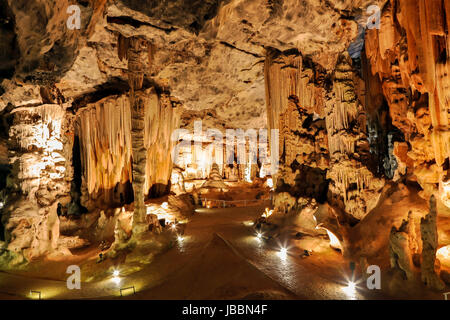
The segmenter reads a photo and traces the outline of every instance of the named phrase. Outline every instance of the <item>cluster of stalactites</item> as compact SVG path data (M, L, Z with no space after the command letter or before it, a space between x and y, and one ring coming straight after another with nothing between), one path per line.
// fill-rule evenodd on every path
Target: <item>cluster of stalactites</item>
M83 175L88 194L93 194L114 188L118 183L124 184L128 181L132 182L131 167L132 157L131 128L130 99L127 95L109 97L89 105L80 111L77 120L82 159ZM163 95L160 98L152 88L144 91L139 91L135 94L144 105L144 141L147 160L145 168L145 176L144 191L147 195L149 190L155 183L167 184L169 179L172 166L170 154L173 143L170 138L173 131L179 126L179 112L171 105L169 96Z
M70 143L65 131L68 127L69 117L66 117L65 107L58 105L45 104L37 107L29 108L18 108L13 111L14 116L14 120L9 132L10 139L9 144L9 148L15 151L15 156L11 158L11 164L14 166L18 165L17 177L20 181L19 185L22 192L31 199L37 198L41 198L36 192L41 189L46 189L49 182L55 180L62 185L54 195L56 198L57 195L67 194L67 184L63 178L70 179L71 173L71 168L68 161L69 156L68 151ZM49 205L48 201L43 201L42 205Z
M325 109L331 165L327 175L330 180L331 201L343 205L343 209L357 219L362 219L376 204L383 181L375 177L368 169L361 160L361 155L364 151L364 146L368 145L366 130L366 118L365 113L357 98L355 91L354 78L350 59L347 55L343 55L339 59L336 69L333 87L334 99L330 100Z
M125 95L119 96L109 97L96 103L89 105L80 112L77 119L77 133L80 138L80 142L82 166L84 170L84 180L89 194L95 194L99 191L113 189L117 183L124 183L128 181L132 182L131 169L131 119L129 109L129 98Z
M429 144L436 167L426 176L440 176L441 183L447 173L444 165L450 156L450 92L449 69L450 47L448 39L448 32L450 25L450 2L442 0L425 1L419 0L390 0L384 8L381 20L381 28L369 30L366 37L366 53L373 76L377 75L382 84L383 92L389 105L391 117L394 124L404 132L407 139L416 140L411 142L412 145L419 145L422 149ZM430 165L427 152L427 156L414 159L414 172L424 189L429 189L430 185L436 185L438 181L428 179L420 172L415 169ZM410 152L414 154L421 153L413 148ZM405 94L411 90L411 95ZM426 192L428 196L433 192Z
M278 129L278 120L281 114L284 113L288 106L290 97L294 97L298 100L298 104L311 113L315 113L322 116L325 98L325 89L321 86L316 86L314 83L317 71L303 65L303 58L299 53L282 54L269 51L266 56L265 68L266 104L267 104L268 122L269 129Z

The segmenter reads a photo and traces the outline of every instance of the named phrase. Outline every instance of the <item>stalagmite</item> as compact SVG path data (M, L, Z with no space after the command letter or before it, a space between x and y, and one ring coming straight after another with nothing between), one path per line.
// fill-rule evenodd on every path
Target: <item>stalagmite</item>
M402 271L405 276L407 280L414 280L413 259L413 253L412 249L414 241L413 234L411 233L411 229L413 226L413 221L410 213L407 220L403 220L401 225L398 229L393 226L390 233L389 244L390 262L391 268L393 268Z
M423 282L429 287L436 290L442 290L445 286L436 273L435 270L436 253L438 244L438 237L436 219L437 219L436 200L435 196L430 197L430 209L429 213L426 217L421 219L421 224L422 250L421 277Z
M215 163L213 163L210 173L209 177L202 185L200 189L200 193L206 193L210 191L218 191L223 192L228 190L229 188L223 181L222 177L220 173L218 165Z

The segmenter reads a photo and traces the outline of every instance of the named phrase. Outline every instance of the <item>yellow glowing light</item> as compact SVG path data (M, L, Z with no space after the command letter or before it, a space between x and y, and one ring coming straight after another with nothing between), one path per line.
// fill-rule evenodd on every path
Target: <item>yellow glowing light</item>
M184 240L184 239L180 234L179 236L178 234L177 239L179 242L183 242Z
M287 248L283 247L281 247L278 253L279 257L283 260L285 260L287 256L288 251Z
M112 280L116 285L120 284L121 280L120 277L115 276L115 277L112 278Z
M120 273L118 270L114 270L113 272L113 276L116 277L118 277Z
M176 230L176 225L174 222L171 226L172 229L175 230Z
M268 178L266 182L268 187L271 188L273 188L273 182L272 178Z
M262 217L266 218L270 217L273 213L273 210L271 210L268 208L266 208L264 214L263 212Z
M450 245L446 245L448 246L441 247L441 248L437 250L436 255L437 259L438 258L442 265L447 266L445 267L450 267Z
M41 291L31 290L30 291L30 298L33 299L37 299L41 300L42 299L42 295Z
M170 209L169 208L168 202L163 202L161 206L162 208L168 210L166 209Z
M262 234L258 232L257 234L257 238L260 239L262 238Z

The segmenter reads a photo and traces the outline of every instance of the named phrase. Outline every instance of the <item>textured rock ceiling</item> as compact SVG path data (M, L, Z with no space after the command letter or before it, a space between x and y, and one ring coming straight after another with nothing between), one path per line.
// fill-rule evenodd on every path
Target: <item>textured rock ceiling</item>
M44 100L39 87L57 87L63 100L69 101L80 99L89 93L98 98L107 94L106 88L123 91L126 81L126 63L119 60L117 52L117 41L119 33L127 37L142 36L154 45L154 59L148 76L159 86L167 90L184 105L186 112L184 119L194 119L199 112L212 111L214 115L205 125L213 127L256 128L266 127L265 95L263 70L266 48L274 48L281 51L295 48L329 71L334 67L338 54L346 49L357 36L357 21L367 21L366 7L375 4L381 5L384 1L362 0L358 1L346 0L333 1L319 0L302 1L288 0L235 0L231 1L211 0L146 1L140 0L78 1L81 11L82 25L80 30L69 30L65 23L68 16L66 9L71 3L67 0L50 0L31 2L24 0L8 0L7 5L0 8L8 19L0 21L4 25L1 29L7 41L2 45L11 52L15 50L21 54L17 57L9 53L0 67L11 73L11 66L15 65L15 81L5 80L2 85L5 92L0 98L0 111L10 103L15 106L39 104ZM15 46L7 45L16 36ZM15 29L11 28L11 21L15 21Z

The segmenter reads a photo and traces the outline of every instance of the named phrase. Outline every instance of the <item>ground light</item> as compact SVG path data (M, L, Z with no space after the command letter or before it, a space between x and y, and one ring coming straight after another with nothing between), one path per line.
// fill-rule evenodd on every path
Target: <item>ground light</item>
M285 260L287 256L288 251L287 248L283 247L281 247L278 253L279 257L283 260Z
M176 225L174 222L171 226L172 231L173 230L176 230Z
M121 273L117 270L114 270L113 272L113 276L112 281L117 285L119 284L121 280L119 276L120 274Z
M183 242L184 240L184 239L180 234L179 236L178 234L177 239L179 242Z
M355 282L353 281L349 281L347 284L347 286L343 287L342 290L349 298L353 300L356 299L356 289L357 287Z
M260 244L262 240L262 233L258 232L257 232L256 237L256 239Z
M356 300L357 286L357 282L355 282L355 270L356 266L354 262L350 262L351 277L350 278L347 278L347 282L346 286L343 287L342 290L348 297L348 298L352 300Z

